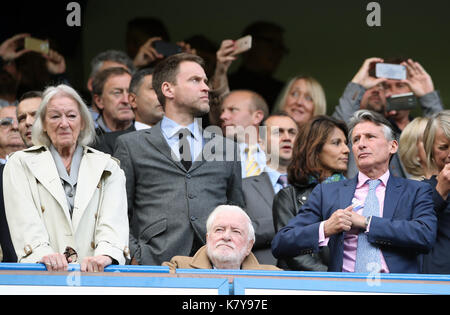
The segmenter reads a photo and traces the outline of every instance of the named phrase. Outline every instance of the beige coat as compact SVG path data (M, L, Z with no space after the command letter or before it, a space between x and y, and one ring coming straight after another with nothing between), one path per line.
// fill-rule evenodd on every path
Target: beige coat
M56 252L63 253L68 245L78 253L78 264L85 257L103 255L109 255L121 264L125 264L125 256L129 255L128 245L129 231L125 177L117 162L108 155L85 146L80 167L72 219L66 197L54 160L48 148L41 146L14 153L9 159L4 171L3 178L5 209L13 243L20 263L35 263L40 261L43 256Z
M161 266L168 266L171 273L175 273L177 269L213 269L212 263L207 255L206 245L197 251L193 257L181 256L176 256L172 258L170 262L164 262ZM276 270L280 271L283 270L271 265L266 265L260 264L254 255L251 253L243 260L241 268L243 270Z

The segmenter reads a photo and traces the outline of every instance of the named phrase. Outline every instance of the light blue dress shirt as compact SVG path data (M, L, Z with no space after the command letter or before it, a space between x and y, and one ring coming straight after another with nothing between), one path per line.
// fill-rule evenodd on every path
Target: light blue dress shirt
M275 193L276 195L283 187L282 185L278 183L278 180L281 175L288 175L286 174L282 174L279 172L270 168L271 167L266 166L264 170L264 172L266 172L269 177L270 180Z
M172 120L164 116L161 122L161 127L162 133L165 139L172 151L172 158L177 161L180 161L179 144L179 136L178 134L180 129L188 129L191 133L192 137L188 137L188 142L189 142L192 161L193 163L196 159L202 152L203 146L203 139L199 124L197 120L194 120L194 122L188 126L182 126L178 124Z

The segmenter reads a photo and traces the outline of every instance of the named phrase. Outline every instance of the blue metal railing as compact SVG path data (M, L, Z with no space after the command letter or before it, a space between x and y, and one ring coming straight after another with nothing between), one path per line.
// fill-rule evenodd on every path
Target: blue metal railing
M123 273L169 273L169 267L161 266L139 266L125 265L127 266L119 265L112 265L105 268L105 272L110 272L114 273L118 272ZM0 271L7 271L5 270L14 271L47 271L45 265L40 263L34 264L7 263L0 263ZM80 271L80 264L69 264L68 272L75 272Z
M320 291L372 293L429 294L450 294L450 275L410 274L373 274L317 272L246 270L229 270L177 269L176 274L169 275L169 268L161 266L110 266L104 269L106 274L96 275L88 273L80 273L80 264L69 264L68 273L41 273L46 270L45 264L22 264L0 263L0 292L4 294L9 286L27 288L35 286L57 287L101 287L105 290L109 288L170 289L183 288L187 290L204 289L213 289L220 294L228 295L239 294L246 294L246 290L251 289L262 290L269 293L274 290L303 292L308 291ZM122 273L117 277L113 273Z

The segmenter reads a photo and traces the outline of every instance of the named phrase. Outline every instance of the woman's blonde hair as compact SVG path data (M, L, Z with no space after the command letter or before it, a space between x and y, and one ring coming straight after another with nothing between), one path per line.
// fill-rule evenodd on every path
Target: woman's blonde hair
M51 145L51 141L44 129L45 116L49 102L55 97L60 96L66 96L74 100L78 105L81 117L85 127L81 131L78 140L78 145L89 145L94 141L96 136L94 123L91 115L85 103L76 91L71 87L63 84L55 87L49 87L43 92L42 101L36 114L37 117L32 129L32 141L35 146L43 145L47 147Z
M424 132L423 139L424 147L427 159L427 165L429 169L437 169L438 171L442 171L437 168L434 158L433 148L437 131L440 126L448 139L450 139L450 110L445 110L440 112L433 115L428 122L428 123Z
M408 124L402 132L399 141L399 150L398 152L402 163L408 173L415 176L419 177L425 175L425 171L422 166L418 157L418 141L423 141L423 137L425 129L430 118L422 117L417 117L412 121Z
M283 89L278 98L273 109L273 113L281 111L285 111L286 100L291 89L294 83L299 80L303 80L305 81L314 104L314 111L313 115L316 116L321 115L325 115L327 110L326 97L323 88L319 82L314 78L310 76L303 75L299 75L289 80Z

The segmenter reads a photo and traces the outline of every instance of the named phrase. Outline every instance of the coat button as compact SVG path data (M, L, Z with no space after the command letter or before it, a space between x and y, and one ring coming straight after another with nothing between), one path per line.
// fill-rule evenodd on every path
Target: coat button
M190 219L192 221L196 221L197 219L197 217L193 216L191 216Z
M96 246L95 242L91 242L91 248L94 249L96 248Z
M25 255L28 256L32 254L33 252L33 250L31 246L30 245L26 245L24 249Z
M124 251L123 250L124 256L125 258L129 258L130 256L130 251L129 247L125 246Z
M41 210L43 214L45 211L45 207L43 206L41 206Z

